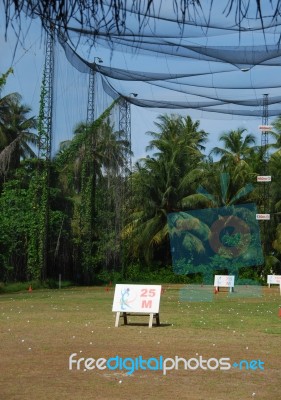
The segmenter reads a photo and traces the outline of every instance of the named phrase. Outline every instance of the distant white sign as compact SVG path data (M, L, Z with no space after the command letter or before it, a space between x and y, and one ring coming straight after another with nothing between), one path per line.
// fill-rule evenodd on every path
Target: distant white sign
M263 132L268 131L272 131L273 127L274 126L268 125L259 125L259 130L261 130Z
M281 275L267 275L267 282L269 285L274 284L276 284L281 285Z
M214 284L215 287L229 287L233 288L234 286L234 284L235 276L229 275L215 275Z
M256 214L256 220L270 220L270 214Z
M271 176L257 176L257 182L271 182Z
M115 290L112 311L115 312L120 312L159 313L160 300L161 292L161 285L140 285L120 284L116 284Z

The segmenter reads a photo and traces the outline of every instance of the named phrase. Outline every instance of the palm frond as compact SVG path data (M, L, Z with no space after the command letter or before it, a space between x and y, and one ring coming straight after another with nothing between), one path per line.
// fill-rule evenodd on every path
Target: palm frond
M0 173L5 174L9 168L10 160L11 160L11 156L14 151L19 143L22 137L20 134L16 139L7 146L2 151L0 154Z

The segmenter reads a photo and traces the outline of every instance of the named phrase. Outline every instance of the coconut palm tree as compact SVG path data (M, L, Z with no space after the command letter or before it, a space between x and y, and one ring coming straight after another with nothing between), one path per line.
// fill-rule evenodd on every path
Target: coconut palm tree
M227 166L234 165L234 166L246 164L251 154L252 150L252 145L255 145L256 140L253 134L247 134L244 139L243 136L247 129L239 128L237 130L233 130L224 133L219 137L219 141L223 143L224 147L214 147L210 154L212 155L221 157L220 160L221 164Z
M61 171L72 169L74 177L73 186L76 192L80 192L81 188L82 168L87 176L93 172L96 180L105 175L116 175L123 166L124 166L126 155L130 150L130 143L120 137L119 132L114 130L113 126L103 118L89 124L83 122L77 125L74 131L74 139L65 141L60 144L60 149L56 157L57 162L60 166Z
M220 173L224 173L229 174L230 180L230 184L228 187L228 198L231 199L244 187L255 182L257 173L260 173L255 169L261 166L262 162L261 158L263 154L259 146L255 146L256 141L254 135L250 134L245 134L246 130L238 127L238 129L223 133L218 139L224 144L224 147L215 147L210 151L210 156L219 156L220 158L216 163L220 169ZM220 186L217 187L217 192L220 193Z
M36 158L35 147L38 143L38 136L33 131L37 125L36 117L28 117L27 114L29 114L31 110L28 106L21 104L21 97L17 92L6 96L0 100L0 151L1 169L4 173L9 169L14 169L18 167L22 159L32 158Z
M271 144L271 147L275 149L277 149L277 151L280 151L281 147L281 116L280 116L276 118L276 119L273 123L273 128L274 128L270 133L269 131L270 136L274 139L274 143Z
M169 263L170 257L168 239L168 230L167 217L169 213L181 211L192 205L198 205L203 196L194 192L199 177L203 175L202 161L204 157L201 151L206 140L207 133L199 129L199 121L193 122L190 117L161 115L156 123L159 132L148 132L152 139L146 150L155 150L154 156L148 156L137 163L132 178L134 211L131 216L131 222L124 228L124 235L131 238L131 250L133 255L142 258L149 262L157 252Z

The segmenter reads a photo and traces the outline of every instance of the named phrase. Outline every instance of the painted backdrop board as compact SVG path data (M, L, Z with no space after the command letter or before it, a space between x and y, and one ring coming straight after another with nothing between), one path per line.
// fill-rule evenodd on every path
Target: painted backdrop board
M112 311L115 312L125 312L154 313L158 313L159 311L161 291L161 285L144 285L116 284L114 296Z

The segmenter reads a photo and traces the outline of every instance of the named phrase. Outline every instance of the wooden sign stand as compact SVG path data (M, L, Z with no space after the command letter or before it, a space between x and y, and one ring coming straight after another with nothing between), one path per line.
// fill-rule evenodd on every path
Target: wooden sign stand
M120 316L124 318L124 325L128 325L128 316L144 316L149 315L149 320L148 327L151 328L152 328L153 322L153 318L155 318L157 327L158 326L160 326L160 317L159 313L148 313L150 314L142 313L133 313L121 312L117 312L116 314L115 327L118 327L119 325Z

